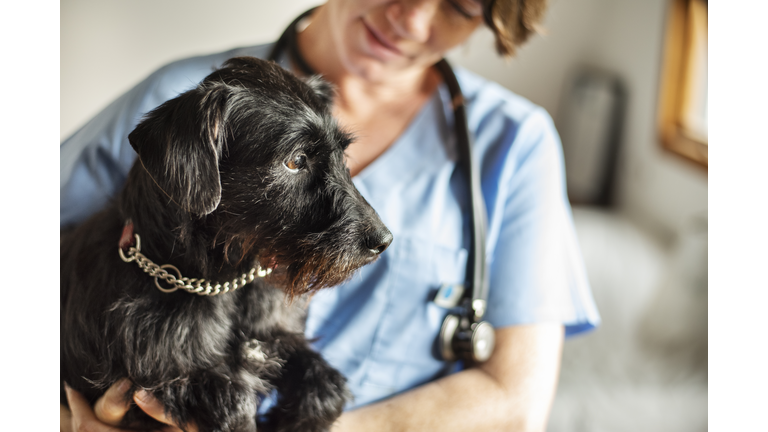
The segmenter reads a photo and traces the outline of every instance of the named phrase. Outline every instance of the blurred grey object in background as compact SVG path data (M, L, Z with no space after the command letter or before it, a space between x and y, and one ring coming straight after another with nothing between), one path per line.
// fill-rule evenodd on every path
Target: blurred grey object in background
M620 80L614 74L587 68L582 68L573 74L565 87L559 111L557 126L562 139L565 162L568 194L572 203L611 206L612 200L615 168L624 114L625 92Z
M673 242L669 245L620 214L610 210L576 206L573 213L577 232L595 299L603 321L593 333L569 339L564 346L561 376L547 432L699 432L707 430L708 409L707 336L707 238L706 215L693 218Z
M618 155L627 96L620 79L611 73L581 67L566 81L556 124L562 139L569 199L573 204L574 220L594 297L604 322L593 333L569 339L564 346L561 376L547 432L698 432L707 430L707 402L708 388L707 365L707 232L706 212L687 218L675 232L664 235L648 229L620 209L612 208Z

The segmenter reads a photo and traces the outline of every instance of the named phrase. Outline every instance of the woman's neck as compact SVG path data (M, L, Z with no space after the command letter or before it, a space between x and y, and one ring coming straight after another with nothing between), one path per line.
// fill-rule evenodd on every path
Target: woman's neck
M298 50L311 68L336 86L337 93L334 105L334 115L344 127L356 135L357 139L347 150L347 163L352 175L356 175L380 156L397 140L434 92L441 81L439 73L431 67L396 70L374 80L345 66L335 47L325 5L320 7L313 13L310 24L297 36Z

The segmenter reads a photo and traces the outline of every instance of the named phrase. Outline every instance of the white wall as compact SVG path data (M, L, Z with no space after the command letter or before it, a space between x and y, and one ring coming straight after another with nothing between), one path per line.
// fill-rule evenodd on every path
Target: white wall
M618 73L626 84L629 96L618 176L617 198L621 208L636 220L665 236L684 229L692 218L707 213L707 172L663 151L657 139L655 116L666 7L666 0L552 0L546 23L547 35L535 37L513 60L506 62L494 57L491 33L482 30L451 56L453 60L515 91L547 109L555 118L564 83L570 72L579 65L592 65ZM63 0L61 4L61 138L65 138L110 101L162 64L181 57L274 40L293 17L319 0L300 0L278 2L263 0L220 0L216 2L197 0L133 0L129 1Z

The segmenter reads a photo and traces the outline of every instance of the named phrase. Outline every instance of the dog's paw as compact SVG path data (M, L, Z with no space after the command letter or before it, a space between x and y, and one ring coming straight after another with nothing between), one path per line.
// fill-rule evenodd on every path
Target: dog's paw
M313 363L306 373L305 383L307 396L303 400L299 410L310 418L318 419L318 423L330 425L342 414L345 404L353 397L348 389L345 377L338 371L322 360Z
M284 362L274 350L270 349L269 345L261 342L256 339L251 339L242 344L241 351L241 357L243 361L244 370L257 377L270 378L279 376ZM269 388L262 386L257 386L256 390L264 393L268 392Z
M351 394L346 385L346 380L343 375L332 367L318 354L312 351L308 351L290 359L283 372L281 379L280 394L277 405L269 414L269 419L263 430L281 432L323 432L328 431L333 423L342 413L346 402L351 400Z

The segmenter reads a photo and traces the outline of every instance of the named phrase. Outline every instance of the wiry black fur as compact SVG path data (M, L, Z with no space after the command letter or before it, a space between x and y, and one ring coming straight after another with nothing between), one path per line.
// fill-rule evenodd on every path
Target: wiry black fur
M259 430L296 431L325 431L340 414L348 395L344 378L307 345L302 329L301 308L286 306L286 299L302 299L313 290L336 285L377 256L391 242L391 234L354 187L344 161L344 150L352 139L338 127L330 114L331 87L318 79L303 82L273 63L246 57L231 59L194 89L168 101L146 116L128 138L139 155L125 187L114 202L61 239L61 378L93 403L115 381L127 376L135 385L126 395L127 400L138 387L149 390L164 404L167 413L182 426L194 422L201 431L255 431L258 395L277 388L281 395L268 421ZM259 264L276 268L272 275L229 293L207 298L186 292L163 293L135 263L125 263L118 257L118 243L126 220L132 220L144 255L158 264L174 264L184 276L226 282ZM145 429L159 425L133 405L124 421L124 426ZM285 167L299 155L305 155L306 164L294 173Z

